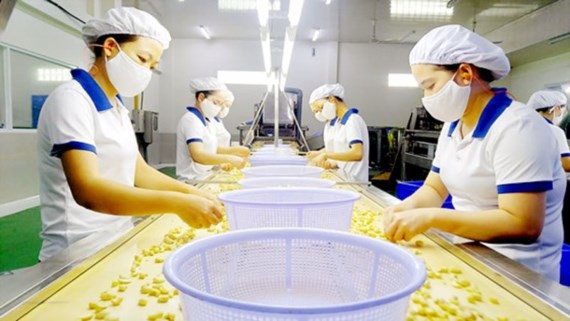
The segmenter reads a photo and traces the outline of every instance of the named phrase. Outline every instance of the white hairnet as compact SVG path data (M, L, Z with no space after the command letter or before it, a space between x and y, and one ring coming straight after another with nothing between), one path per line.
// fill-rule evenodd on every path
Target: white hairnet
M154 17L150 14L144 11L131 7L121 7L111 9L107 12L104 18L100 19L91 19L82 27L82 36L87 45L95 43L98 38L105 35L120 34L141 36L151 38L157 40L164 49L168 49L171 38L169 31Z
M498 80L506 76L510 70L510 64L506 55L502 49L485 38L459 25L446 25L432 30L425 35L419 40L410 53L409 58L410 65L419 64L427 64L448 65L466 63L491 71L495 80Z
M314 90L310 95L309 104L313 103L317 100L323 98L327 98L330 96L335 96L344 99L345 92L343 86L337 83L338 84L326 84L319 87Z
M561 92L557 91L549 90L542 90L536 92L532 95L527 103L527 106L535 110L544 108L551 107L558 105L566 105L567 101L566 95Z
M221 97L230 105L232 105L235 99L234 95L233 94L230 90L224 90L220 91L220 93Z
M218 91L222 90L224 91L228 90L225 84L224 84L215 77L206 77L204 78L198 78L190 80L190 91L193 93L204 91Z

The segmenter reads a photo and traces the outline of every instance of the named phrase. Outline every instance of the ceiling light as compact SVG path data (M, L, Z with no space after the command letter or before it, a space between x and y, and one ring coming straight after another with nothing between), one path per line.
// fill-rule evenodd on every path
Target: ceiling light
M412 74L408 73L390 73L388 76L388 86L391 87L418 87L417 81L415 79Z
M263 30L262 32L261 41L263 58L264 62L264 66L266 73L270 73L272 65L271 60L271 53L270 38L269 31L267 30Z
M333 0L326 0L325 4L328 5L330 5L332 1Z
M209 40L211 37L209 33L205 27L204 25L200 25L200 27L199 25L200 31L205 38Z
M320 34L320 29L315 29L313 34L312 41L315 42L317 41Z
M261 27L266 27L268 23L269 11L268 1L266 0L257 0L257 11L258 15L259 23Z
M390 17L396 20L431 20L433 21L450 20L453 15L454 9L453 7L447 7L447 0L390 0Z
M300 18L303 6L304 0L290 0L288 17L289 21L291 27L294 27L298 25Z
M294 40L291 40L295 38L294 32L289 29L286 31L283 50L283 58L281 68L281 75L285 77L288 73L292 56L293 49L294 45ZM291 36L290 33L294 33Z

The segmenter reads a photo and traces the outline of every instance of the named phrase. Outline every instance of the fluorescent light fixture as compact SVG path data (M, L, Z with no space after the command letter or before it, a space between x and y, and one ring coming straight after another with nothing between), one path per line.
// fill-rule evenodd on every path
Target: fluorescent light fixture
M233 84L256 85L263 85L274 84L274 80L266 72L262 71L227 71L221 70L217 72L217 78L222 82L226 84Z
M266 27L268 23L269 13L269 11L268 0L257 0L257 11L258 15L259 23L261 27Z
M270 38L268 29L264 32L262 32L262 37L261 41L263 58L264 64L265 72L268 73L270 72L272 67L271 56Z
M304 2L304 0L290 0L288 17L289 21L291 27L294 27L298 25L300 18Z
M418 87L418 85L415 79L412 74L408 73L391 73L389 74L388 75L388 86L391 87Z
M268 92L273 92L273 90L275 83L276 79L275 74L275 72L271 72L268 77L267 80L267 88Z
M209 33L205 27L204 25L200 25L200 27L199 25L200 31L205 38L209 40L210 38L211 40L211 37Z
M315 42L317 41L320 34L320 29L315 29L313 34L312 41Z
M218 10L235 11L245 11L252 10L252 11L257 9L257 0L218 0ZM269 6L270 10L277 11L281 11L281 0L272 0Z
M281 75L285 77L288 73L292 56L293 51L294 43L295 34L295 30L292 30L288 28L286 32L285 37L283 51L283 58L281 68Z
M451 19L455 8L447 6L448 0L390 0L390 17L395 19L410 20L446 21Z
M325 4L328 5L330 5L332 1L333 0L326 0Z
M41 82L61 82L71 80L71 75L69 69L61 68L38 68L37 71L37 80Z
M539 5L533 4L526 5L524 4L494 4L487 9L481 11L477 16L486 17L512 17L524 15L539 8Z

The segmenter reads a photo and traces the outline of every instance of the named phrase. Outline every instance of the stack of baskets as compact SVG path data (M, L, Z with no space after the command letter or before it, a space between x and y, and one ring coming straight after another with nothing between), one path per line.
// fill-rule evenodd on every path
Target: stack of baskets
M323 169L309 166L282 165L247 168L242 171L247 178L239 182L244 189L220 194L219 198L224 204L231 232L195 241L175 251L164 265L164 275L180 292L185 320L208 321L282 321L302 320L323 321L374 321L383 320L398 321L405 320L410 295L421 287L426 277L425 268L421 260L411 253L387 242L347 233L350 227L354 203L360 198L360 194L347 190L333 189L334 181L319 179Z

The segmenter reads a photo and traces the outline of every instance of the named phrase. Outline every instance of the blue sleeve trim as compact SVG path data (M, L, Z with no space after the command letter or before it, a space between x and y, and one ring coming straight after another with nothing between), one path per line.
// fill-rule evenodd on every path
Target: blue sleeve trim
M517 183L497 185L497 190L498 194L510 193L527 192L542 192L554 189L553 188L553 181L537 181L535 182L531 182Z
M354 144L360 144L364 145L362 140L361 140L355 139L357 140L353 140L349 142L349 147L353 145Z
M562 152L561 157L570 157L570 153L563 153Z
M200 138L191 138L187 140L186 139L186 144L188 144L196 142L202 142L204 141Z
M440 172L440 168L432 165L431 170L432 171L439 174Z
M50 153L50 156L54 156L60 158L63 154L65 152L69 150L81 150L88 151L92 152L96 154L96 147L90 144L85 143L76 141L70 141L70 142L62 144L54 144Z

